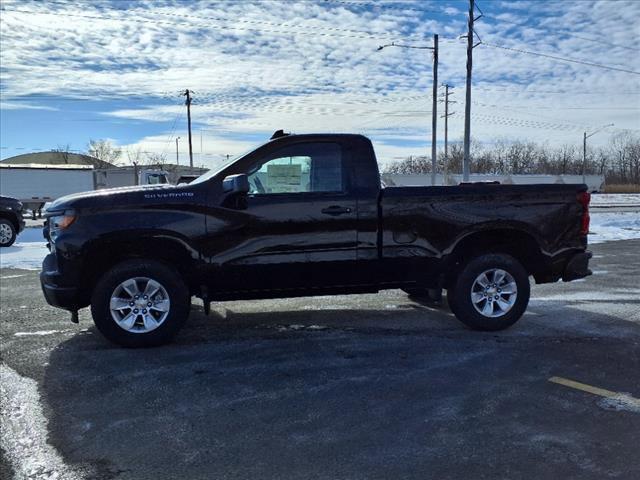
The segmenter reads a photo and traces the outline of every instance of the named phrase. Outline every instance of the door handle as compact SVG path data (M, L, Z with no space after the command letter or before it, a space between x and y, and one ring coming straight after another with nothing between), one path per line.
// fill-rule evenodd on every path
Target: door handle
M334 205L323 209L320 211L324 214L335 216L352 212L351 208Z

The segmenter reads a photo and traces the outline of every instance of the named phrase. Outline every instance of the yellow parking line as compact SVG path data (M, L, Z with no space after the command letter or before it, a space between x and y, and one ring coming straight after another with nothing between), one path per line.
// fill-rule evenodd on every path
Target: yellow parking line
M610 398L614 398L630 405L640 408L640 400L627 394L615 392L575 381L561 377L553 376L548 381L568 387L603 397Z

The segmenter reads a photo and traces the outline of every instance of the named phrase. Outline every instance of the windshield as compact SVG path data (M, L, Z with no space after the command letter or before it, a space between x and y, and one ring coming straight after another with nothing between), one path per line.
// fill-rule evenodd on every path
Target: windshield
M213 168L196 179L189 184L196 184L204 182L212 178L232 164L239 159L253 152L257 148L253 147L252 148L223 162L220 166Z

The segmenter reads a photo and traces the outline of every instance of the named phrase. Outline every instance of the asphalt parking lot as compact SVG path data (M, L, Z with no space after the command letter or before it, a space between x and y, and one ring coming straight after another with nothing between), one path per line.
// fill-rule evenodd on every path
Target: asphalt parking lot
M45 305L35 271L4 269L0 272L2 376L2 478L232 479L547 478L640 479L640 239L594 245L593 276L581 282L534 286L529 310L518 324L506 332L480 333L467 330L447 309L427 306L396 290L370 295L224 303L216 305L208 318L196 303L188 324L174 345L155 349L127 350L108 344L95 330L85 309L77 326L69 322L67 313ZM584 384L569 386L549 381L552 376Z

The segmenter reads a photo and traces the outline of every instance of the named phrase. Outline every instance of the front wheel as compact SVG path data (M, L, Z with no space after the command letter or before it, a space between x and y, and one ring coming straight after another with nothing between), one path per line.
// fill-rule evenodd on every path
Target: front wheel
M458 319L471 328L478 330L491 331L503 330L514 324L524 313L529 302L530 290L528 275L523 266L512 256L505 254L485 254L472 259L462 270L458 276L453 287L448 290L447 298L451 309Z
M117 265L103 275L95 287L91 301L91 309L94 322L99 331L109 340L117 344L128 347L148 347L168 343L178 332L187 319L190 308L190 297L188 289L179 273L167 265L152 260L129 260Z

